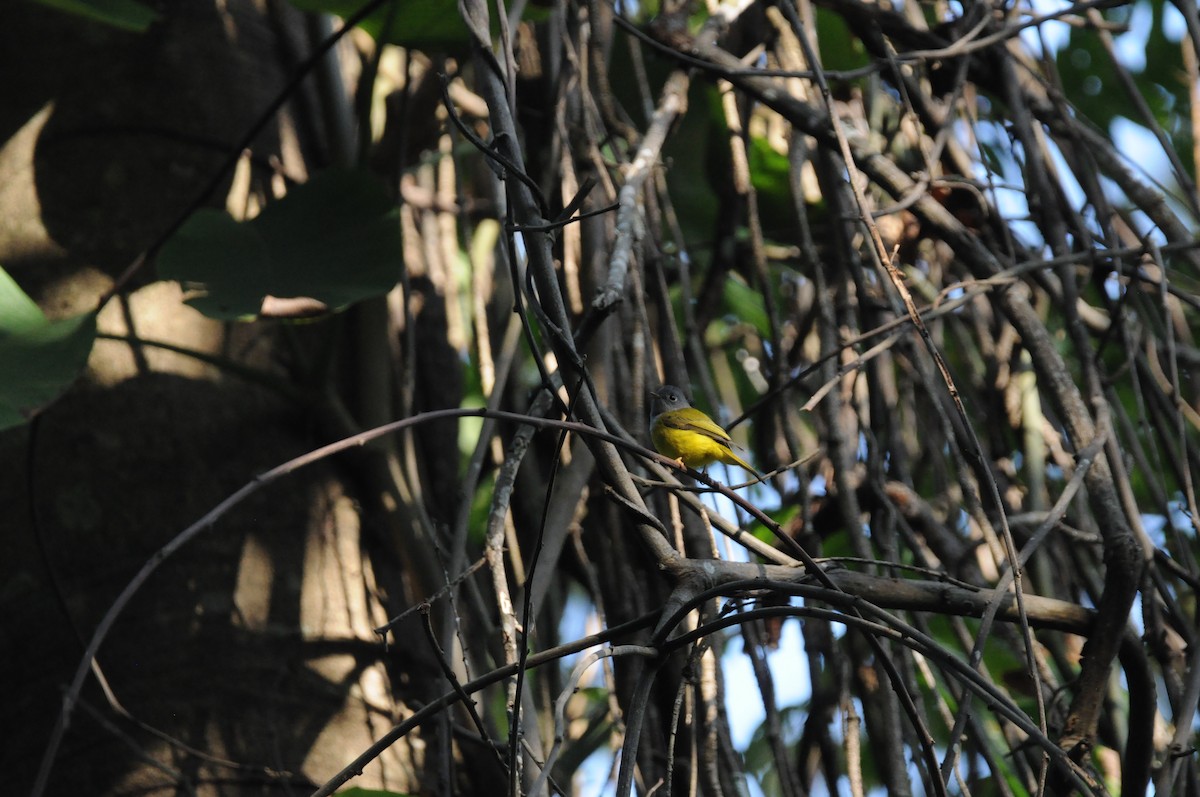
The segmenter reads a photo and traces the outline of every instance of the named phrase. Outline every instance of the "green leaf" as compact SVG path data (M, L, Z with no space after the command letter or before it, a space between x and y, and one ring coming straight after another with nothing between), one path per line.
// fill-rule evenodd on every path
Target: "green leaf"
M1117 36L1118 44L1130 36L1145 54L1142 62L1128 65L1136 89L1165 133L1187 169L1195 171L1192 162L1193 143L1189 118L1188 84L1180 46L1167 37L1163 19L1165 0L1142 0L1132 5L1124 5L1102 12L1106 21L1118 24L1130 24L1139 18L1149 17L1149 25L1143 33L1135 23L1132 30ZM1147 123L1124 91L1101 40L1091 29L1072 28L1067 42L1056 54L1056 63L1064 93L1078 112L1102 129L1110 131L1116 117L1124 117L1144 127ZM1118 59L1123 49L1118 47Z
M752 325L762 337L768 338L770 334L770 326L762 295L748 285L737 275L731 274L724 284L723 298L725 311L740 321Z
M800 512L800 504L789 504L780 508L763 510L764 514L773 520L781 527L786 528ZM777 542L777 536L760 521L754 520L749 528L750 532L761 541L773 544Z
M1118 82L1102 43L1092 30L1080 31L1072 29L1068 42L1056 55L1056 64L1065 92L1078 112L1102 129L1107 130L1116 114L1127 113L1127 100L1120 90ZM1121 9L1119 13L1127 17L1127 9Z
M759 193L761 201L776 201L791 205L790 166L787 155L776 151L765 137L753 136L749 139L748 158L752 184Z
M257 316L265 297L314 299L334 309L387 292L396 283L401 265L401 245L397 210L381 184L366 174L330 170L293 189L283 199L268 205L256 219L240 224L221 211L207 210L196 213L162 249L158 257L159 275L204 291L188 302L209 317L228 320Z
M688 113L677 121L672 135L663 146L664 161L681 166L666 170L668 189L684 234L683 239L689 243L688 255L695 276L703 273L710 261L714 235L719 226L720 194L728 189L732 165L725 123L719 94L710 83L693 82L688 91ZM614 94L619 90L628 107L639 107L633 70L612 70ZM646 60L653 80L673 66L657 58ZM622 47L632 47L628 37L619 37Z
M864 45L850 30L843 16L836 12L825 8L818 8L816 12L817 28L817 39L820 44L821 60L825 69L835 71L850 71L870 64Z
M124 30L144 33L154 21L160 16L152 9L135 0L33 0L42 5L86 18Z
M494 496L495 478L494 474L481 479L479 486L472 498L469 513L469 541L482 547L487 543L486 539L492 501ZM465 420L477 420L471 417L460 419L460 423Z
M469 31L459 12L456 0L398 0L384 5L368 17L359 25L374 38L382 42L420 49L431 49L468 46ZM334 14L344 19L354 15L363 7L366 0L291 0L292 4L301 10Z
M205 314L217 318L249 318L258 314L264 295L279 295L271 289L272 262L264 241L251 227L252 223L239 224L224 212L207 209L197 212L162 249L158 258L159 274L165 278L178 280L188 287L195 285L203 286L205 294L187 301Z
M68 388L85 366L95 338L95 312L57 321L48 321L37 306L4 270L0 267L0 429L5 429L22 423Z

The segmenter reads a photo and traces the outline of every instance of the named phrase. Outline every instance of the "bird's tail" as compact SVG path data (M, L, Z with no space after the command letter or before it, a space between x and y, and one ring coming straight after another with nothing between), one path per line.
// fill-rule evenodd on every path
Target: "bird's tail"
M735 464L749 472L755 476L757 481L763 482L767 477L731 450L726 452L726 457L725 461L731 464Z

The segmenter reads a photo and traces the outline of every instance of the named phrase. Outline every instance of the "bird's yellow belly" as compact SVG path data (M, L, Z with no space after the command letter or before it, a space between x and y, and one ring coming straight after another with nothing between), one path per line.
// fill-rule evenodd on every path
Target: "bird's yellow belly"
M706 436L692 431L668 428L661 424L656 424L651 433L656 450L673 459L681 459L688 467L699 469L723 458L727 448Z

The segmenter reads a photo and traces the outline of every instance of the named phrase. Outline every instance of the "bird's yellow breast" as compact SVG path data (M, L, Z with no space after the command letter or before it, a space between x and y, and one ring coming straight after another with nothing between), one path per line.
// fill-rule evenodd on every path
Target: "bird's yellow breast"
M656 418L651 430L652 441L659 452L673 459L680 459L690 468L703 468L716 461L724 461L730 450L728 444L723 444L708 434L691 429L677 427L698 423L713 427L723 436L724 432L701 412L693 408L668 411Z

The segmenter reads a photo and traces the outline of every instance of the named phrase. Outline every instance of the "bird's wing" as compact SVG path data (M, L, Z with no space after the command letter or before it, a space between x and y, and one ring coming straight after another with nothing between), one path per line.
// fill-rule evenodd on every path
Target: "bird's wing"
M728 448L732 446L732 440L726 431L700 411L690 407L690 411L684 410L669 414L662 419L664 424L670 428L695 432L703 435Z

